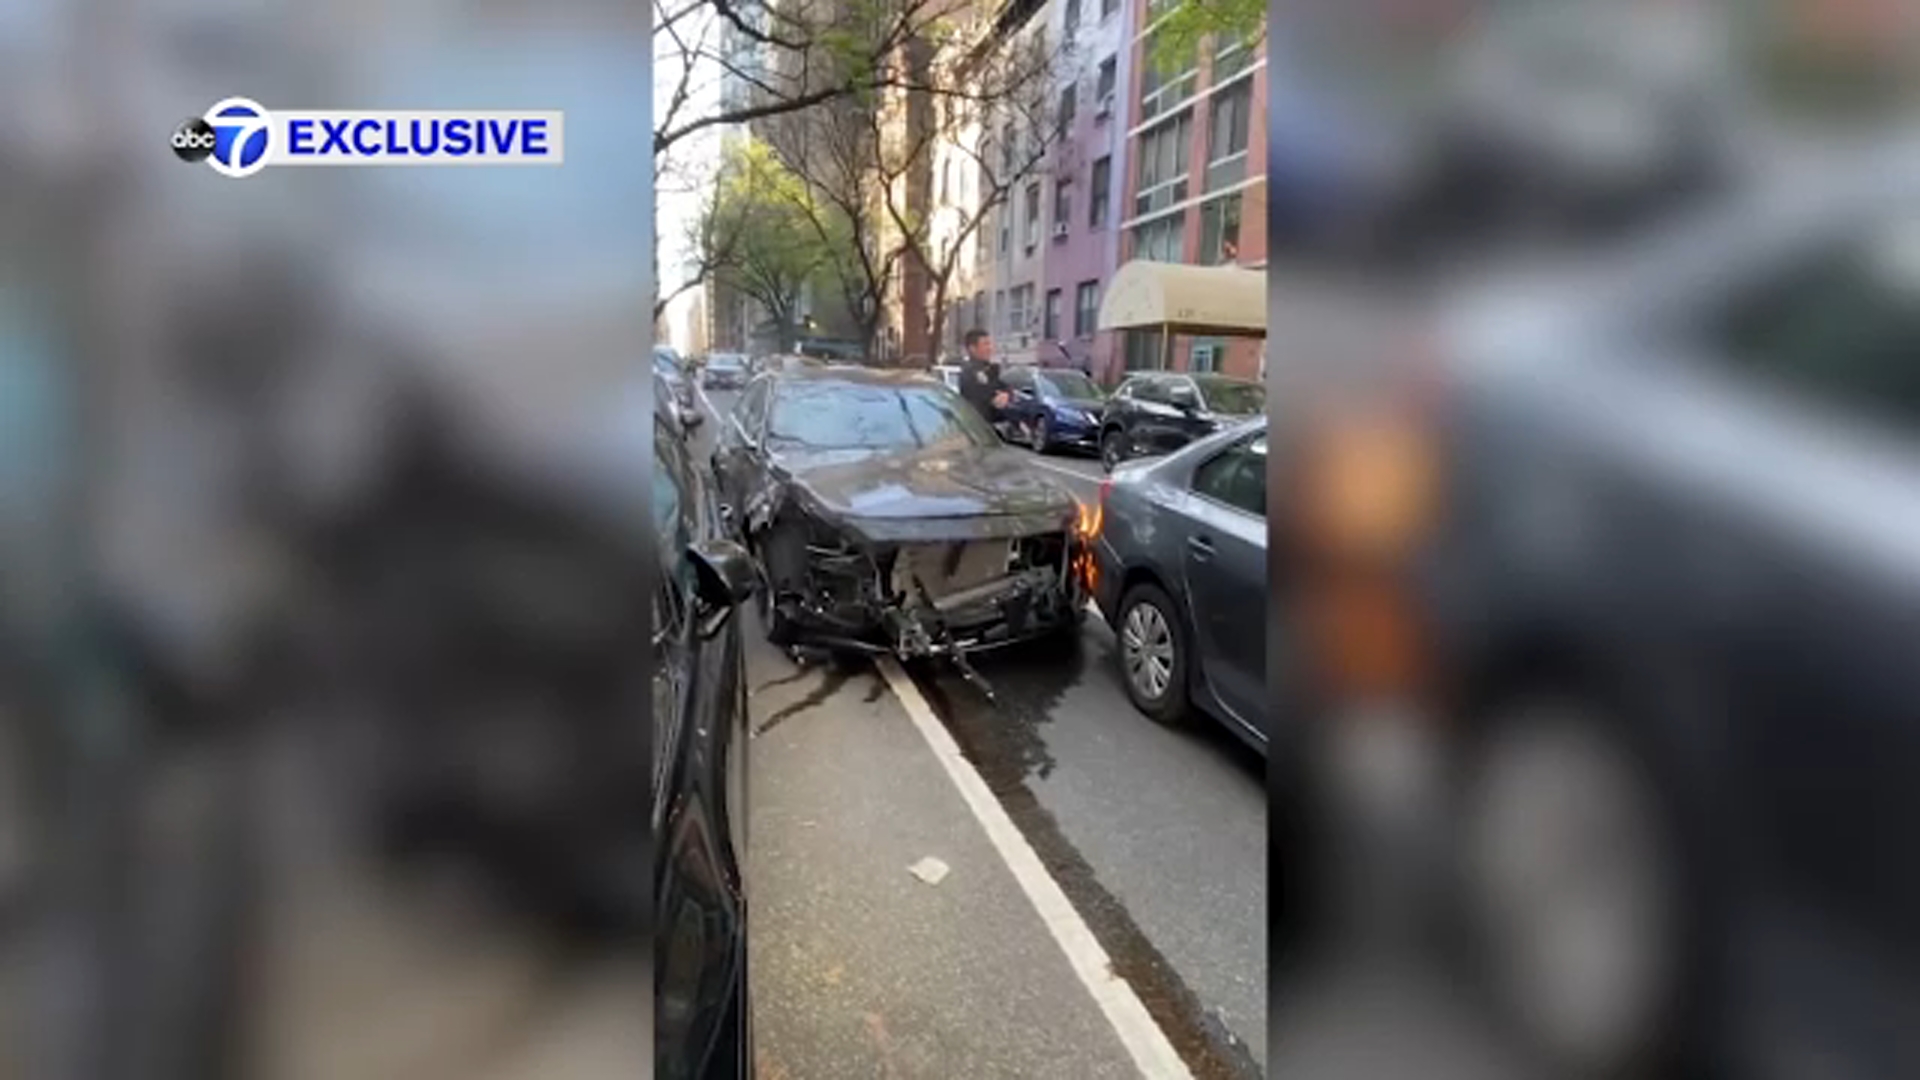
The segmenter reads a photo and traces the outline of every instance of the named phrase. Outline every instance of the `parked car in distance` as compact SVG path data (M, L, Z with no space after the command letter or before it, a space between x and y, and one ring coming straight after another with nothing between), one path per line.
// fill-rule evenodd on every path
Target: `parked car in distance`
M778 644L953 658L969 676L967 654L1077 628L1085 597L1075 566L1079 504L1063 485L1032 468L1024 454L1004 446L986 422L956 393L920 373L836 365L796 368L759 377L749 384L721 434L712 461L733 525L754 552L769 585L762 605L768 638Z
M961 368L955 364L940 364L931 367L931 373L940 380L950 389L958 391Z
M1007 436L1043 454L1057 449L1097 450L1106 398L1101 388L1085 373L1071 369L1053 369L1022 365L1003 368L1002 379L1011 397L1001 414Z
M1168 454L1200 438L1265 412L1265 389L1257 382L1208 373L1154 372L1138 374L1124 381L1107 401L1100 420L1099 448L1102 464L1108 469L1135 457Z
M1102 481L1090 533L1094 601L1116 635L1123 687L1136 708L1157 722L1176 726L1203 712L1264 753L1269 743L1270 701L1266 679L1267 555L1266 422L1263 418L1213 434L1159 460L1126 464Z
M655 404L652 521L659 538L653 606L652 738L653 774L651 817L655 870L656 995L653 1075L669 1080L733 1080L750 1074L753 1060L747 970L748 920L742 864L746 848L747 695L739 608L755 590L756 574L747 551L727 537L708 483L693 463L667 409Z
M697 426L702 422L703 416L695 401L693 384L682 359L675 350L667 346L655 346L653 355L654 375L666 383L683 424L688 427Z
M749 366L746 356L730 353L717 353L709 355L702 371L702 387L711 390L736 390L743 387L749 376Z
M1753 190L1565 277L1538 273L1464 300L1379 395L1382 415L1302 456L1331 470L1302 491L1341 492L1366 477L1367 500L1337 499L1302 514L1330 566L1380 558L1378 579L1312 605L1351 611L1410 647L1410 663L1378 667L1334 634L1313 635L1327 669L1365 678L1341 696L1376 700L1407 672L1439 672L1446 692L1427 701L1456 777L1461 909L1504 1016L1544 1058L1538 1075L1663 1075L1703 1058L1711 1075L1796 1076L1817 1059L1825 1076L1920 1076L1920 1046L1868 1034L1898 1029L1920 1004L1920 856L1909 823L1920 819L1920 670L1913 661L1920 580L1920 162L1912 138ZM1581 882L1576 890L1529 888L1543 880ZM1578 936L1602 951L1556 948Z
M681 408L673 384L657 370L652 373L654 399L666 411L668 419L676 431L684 436L690 433L693 425L687 412Z

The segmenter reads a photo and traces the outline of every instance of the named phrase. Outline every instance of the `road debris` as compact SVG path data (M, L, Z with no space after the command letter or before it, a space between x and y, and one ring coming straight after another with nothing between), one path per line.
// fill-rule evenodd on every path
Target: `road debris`
M909 872L929 886L938 886L950 872L951 868L940 859L928 856L908 868Z

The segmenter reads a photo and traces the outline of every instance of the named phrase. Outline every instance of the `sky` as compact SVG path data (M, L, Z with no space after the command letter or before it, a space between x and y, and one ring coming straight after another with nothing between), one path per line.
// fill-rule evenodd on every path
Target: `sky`
M664 159L656 159L656 242L659 247L659 270L662 295L670 294L687 280L684 268L694 255L686 239L691 225L698 216L701 194L698 184L703 164L717 160L721 135L719 127L697 133L674 145ZM654 112L658 124L685 67L679 48L656 29L655 47ZM710 114L719 107L719 72L709 61L698 61L692 85L694 95L676 120L676 125L690 118ZM688 17L678 25L689 44L697 40L697 35L712 31L711 15L699 14ZM672 310L683 309L690 296L684 293Z

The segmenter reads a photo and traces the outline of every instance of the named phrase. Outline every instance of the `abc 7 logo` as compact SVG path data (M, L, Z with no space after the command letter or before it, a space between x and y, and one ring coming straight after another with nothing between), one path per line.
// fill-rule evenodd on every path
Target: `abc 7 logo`
M190 163L204 162L212 153L217 143L216 131L205 119L196 117L183 122L172 134L170 145L180 160Z

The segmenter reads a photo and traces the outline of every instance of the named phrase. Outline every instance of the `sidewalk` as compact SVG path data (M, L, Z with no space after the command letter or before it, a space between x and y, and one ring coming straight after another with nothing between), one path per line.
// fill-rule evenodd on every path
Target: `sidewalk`
M749 644L750 705L758 735L752 746L750 855L751 957L759 1080L913 1080L917 1078L1133 1078L1138 1074L1126 1050L904 709L875 672L796 667L755 639ZM927 885L908 869L930 855L952 869L938 885Z

